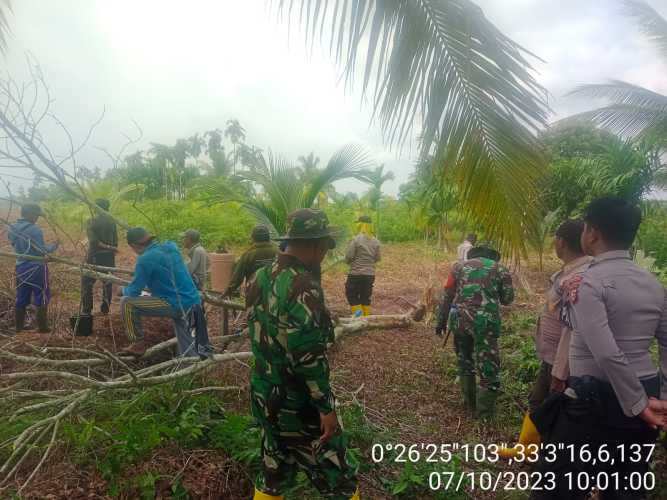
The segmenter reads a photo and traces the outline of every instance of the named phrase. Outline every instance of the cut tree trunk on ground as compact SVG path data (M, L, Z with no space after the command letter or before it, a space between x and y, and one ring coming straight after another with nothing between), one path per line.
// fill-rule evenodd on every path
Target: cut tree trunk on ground
M422 320L424 315L425 310L425 306L421 306L411 312L405 314L395 315L375 315L357 318L353 317L347 317L339 318L339 322L335 329L335 338L336 340L348 334L361 332L376 329L391 329L396 328L400 329L407 328Z

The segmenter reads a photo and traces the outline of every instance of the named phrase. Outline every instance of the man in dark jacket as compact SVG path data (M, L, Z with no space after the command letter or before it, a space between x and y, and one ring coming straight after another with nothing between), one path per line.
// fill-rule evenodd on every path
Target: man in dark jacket
M30 257L45 257L57 249L58 243L47 245L44 240L43 232L36 224L37 219L44 214L38 204L24 204L21 209L21 217L9 229L8 238L15 251L19 256L16 261L16 333L22 331L25 325L26 309L32 302L37 308L37 314L38 332L43 333L49 333L47 315L50 296L48 268L45 260L30 259Z
M88 250L87 263L99 266L110 267L115 267L115 255L118 250L118 240L116 223L110 215L104 214L98 214L87 221ZM96 279L83 275L81 283L81 315L90 315L93 307L93 290ZM113 286L112 282L105 282L103 286L103 299L100 309L103 314L108 314L112 298ZM96 199L96 205L108 212L111 206L107 199Z

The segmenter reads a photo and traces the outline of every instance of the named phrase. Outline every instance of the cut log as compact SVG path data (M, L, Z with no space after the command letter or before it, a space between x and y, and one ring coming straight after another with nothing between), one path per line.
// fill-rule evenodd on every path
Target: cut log
M423 307L420 307L409 313L394 315L375 315L357 318L353 317L347 317L339 318L338 324L335 328L335 336L336 340L345 335L369 330L378 329L407 328L420 321L423 317Z

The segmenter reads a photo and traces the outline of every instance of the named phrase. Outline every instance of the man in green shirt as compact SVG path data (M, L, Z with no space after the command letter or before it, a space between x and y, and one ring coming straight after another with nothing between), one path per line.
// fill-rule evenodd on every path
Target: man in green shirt
M115 267L115 255L118 251L118 239L116 223L112 217L106 214L98 214L87 221L88 252L87 257L87 263L99 266L110 267ZM93 307L93 290L96 279L91 277L83 276L81 283L81 315L90 315ZM112 298L113 286L112 282L104 282L103 287L103 298L100 309L103 314L108 314ZM108 212L110 208L110 202L106 199L101 198L96 200L96 205Z
M261 224L255 226L251 234L252 246L245 252L241 256L237 261L231 281L226 292L228 295L237 291L244 281L248 284L259 268L272 264L278 252L276 247L270 240L270 232L267 226Z
M248 329L255 361L251 377L251 410L261 429L263 466L256 483L255 500L278 499L293 484L298 471L302 469L324 497L336 499L358 499L356 467L348 463L345 436L342 432L335 410L335 399L330 383L330 371L325 349L334 339L333 324L325 304L323 292L316 272L328 251L335 246L326 215L321 210L301 209L290 214L288 234L282 239L288 243L285 252L280 254L274 264L258 270L247 291L246 304L249 310Z

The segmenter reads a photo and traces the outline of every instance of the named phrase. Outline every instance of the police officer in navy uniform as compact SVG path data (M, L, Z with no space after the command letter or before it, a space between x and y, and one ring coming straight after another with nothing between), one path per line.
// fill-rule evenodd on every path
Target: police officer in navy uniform
M619 198L599 198L590 203L584 214L585 225L581 240L583 250L593 258L587 270L563 285L562 320L572 328L569 356L570 376L565 394L553 394L531 415L542 437L543 449L538 467L543 476L542 487L555 477L555 490L533 489L531 498L583 499L596 484L603 499L640 499L646 496L644 477L649 479L648 446L655 442L660 428L667 429L667 397L667 298L664 288L653 275L632 261L629 251L641 222L641 209ZM652 363L649 349L654 337L658 340L660 352L659 370ZM641 450L641 460L634 461L636 450Z

